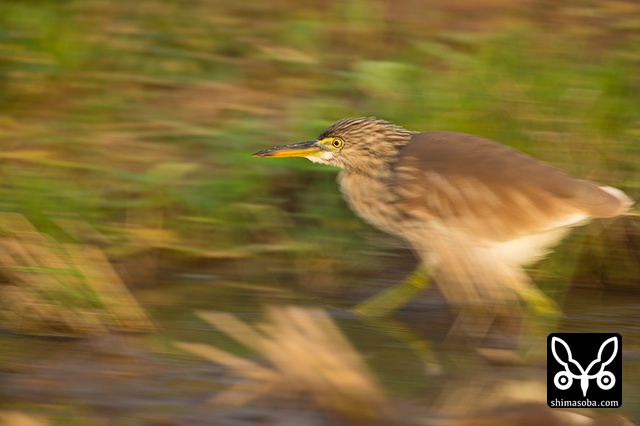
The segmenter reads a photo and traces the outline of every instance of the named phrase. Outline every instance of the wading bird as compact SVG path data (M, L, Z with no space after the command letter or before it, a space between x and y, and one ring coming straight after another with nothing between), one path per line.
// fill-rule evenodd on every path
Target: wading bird
M415 132L376 118L343 119L328 128L315 140L271 148L252 154L258 157L305 157L313 162L342 168L338 180L349 206L363 219L378 229L402 238L413 248L446 297L455 304L482 304L519 298L541 310L553 310L553 303L531 283L523 268L540 259L574 227L595 218L608 218L624 214L634 202L621 190L590 181L574 178L554 167L494 141L473 135L446 131ZM360 305L360 312L384 313L403 303L403 293L426 286L427 274L418 271L397 287Z

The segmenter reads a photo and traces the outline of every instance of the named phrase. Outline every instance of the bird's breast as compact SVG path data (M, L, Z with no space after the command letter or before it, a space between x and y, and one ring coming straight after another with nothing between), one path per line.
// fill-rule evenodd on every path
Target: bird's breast
M396 197L389 184L389 180L384 178L376 178L365 175L352 173L343 170L338 177L338 181L340 185L345 199L353 211L357 213L360 217L373 226L385 232L393 234L398 236L402 236L404 218L402 213L396 206Z

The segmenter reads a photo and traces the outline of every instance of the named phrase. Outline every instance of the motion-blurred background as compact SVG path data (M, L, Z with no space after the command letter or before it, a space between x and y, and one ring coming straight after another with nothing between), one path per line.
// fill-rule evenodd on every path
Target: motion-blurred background
M420 308L428 312L398 336L397 326L351 317L344 309L401 279L416 261L403 244L366 226L348 210L334 181L337 170L299 159L266 161L249 157L252 152L272 146L311 139L340 118L374 115L416 131L449 130L473 133L511 145L579 176L621 188L636 200L640 198L640 3L634 0L587 1L505 0L186 1L26 0L0 3L0 423L68 425L332 424L336 422L429 424L436 417L475 419L483 409L499 417L521 401L544 401L544 359L526 367L484 358L467 347L439 345L448 331L447 312L424 299ZM556 325L563 331L621 332L625 348L624 415L640 419L639 319L640 235L638 221L632 217L580 229L531 274L545 291L563 306L567 316ZM328 364L335 378L304 377L318 365L304 363L323 349L337 357ZM289 323L308 324L314 332L291 332ZM253 326L269 343L255 345ZM195 309L219 312L213 319Z

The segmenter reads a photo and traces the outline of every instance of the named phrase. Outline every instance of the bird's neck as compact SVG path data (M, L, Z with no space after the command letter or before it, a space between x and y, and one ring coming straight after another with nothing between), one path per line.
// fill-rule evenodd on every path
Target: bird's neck
M367 164L348 165L344 167L344 173L358 175L365 177L369 177L373 179L384 179L392 175L392 170L397 153L391 157L377 158L366 163Z

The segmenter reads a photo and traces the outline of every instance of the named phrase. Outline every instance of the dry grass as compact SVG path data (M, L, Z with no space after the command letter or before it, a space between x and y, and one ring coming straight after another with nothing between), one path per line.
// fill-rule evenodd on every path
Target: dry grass
M40 334L89 334L104 333L111 330L148 331L156 328L119 277L102 251L95 246L75 244L62 244L46 234L41 233L22 215L15 213L2 213L0 217L0 272L8 283L0 287L0 297L4 302L0 310L0 316L9 327L19 331Z
M276 395L287 397L305 397L317 407L352 422L370 424L390 419L390 403L380 385L364 363L363 359L323 310L292 307L269 308L266 313L266 321L257 325L246 324L231 314L199 312L199 316L233 339L258 353L265 359L265 364L239 357L207 344L187 343L178 343L179 347L213 362L225 365L238 377L245 379L211 398L211 403L237 406L246 404L256 398Z
M41 418L23 413L15 411L4 411L0 413L0 426L48 426L51 424L49 422Z

